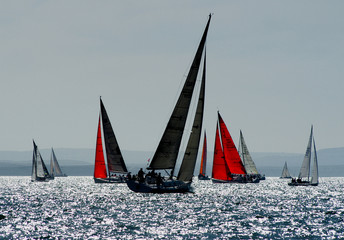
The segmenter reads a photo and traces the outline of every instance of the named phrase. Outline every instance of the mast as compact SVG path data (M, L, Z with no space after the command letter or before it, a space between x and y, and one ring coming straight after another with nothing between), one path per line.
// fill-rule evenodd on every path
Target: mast
M313 124L311 127L311 131L307 147L303 162L302 164L298 178L303 178L307 177L308 181L309 181L310 170L311 152L312 141L313 131Z
M101 116L103 128L104 139L107 159L108 169L108 176L110 176L110 173L113 172L126 173L127 169L121 152L117 141L110 121L103 103L101 98L100 97Z
M204 60L202 80L200 90L195 116L192 129L184 156L179 172L177 179L183 181L192 181L192 179L196 162L199 146L201 135L202 126L203 120L204 107L205 97L205 91L206 69L206 52L204 55Z
M221 135L221 137L223 148L224 156L230 171L233 174L246 174L246 172L234 143L230 134L219 112L218 111L218 116Z
M183 134L192 96L197 78L198 73L200 65L202 55L206 40L211 17L209 14L209 18L205 29L193 61L187 77L181 92L171 116L167 125L148 169L172 169L172 175L174 170Z
M95 161L94 174L94 178L105 178L107 177L107 173L106 168L104 157L102 142L101 129L101 116L99 116L98 126L97 135L96 146Z

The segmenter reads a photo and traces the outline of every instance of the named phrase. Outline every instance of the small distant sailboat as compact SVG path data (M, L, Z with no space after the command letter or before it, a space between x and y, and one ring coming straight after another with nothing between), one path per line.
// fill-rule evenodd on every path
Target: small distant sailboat
M284 179L290 179L291 177L291 176L288 169L287 164L287 162L285 162L282 172L281 177L279 178Z
M31 181L34 182L41 182L48 181L52 179L53 179L49 173L41 155L36 144L35 143L33 139L33 147L34 145L33 151L32 168Z
M311 127L311 131L306 151L299 175L297 179L292 179L292 181L287 185L294 186L309 186L309 185L313 186L317 186L318 184L318 166L317 155L314 137L313 134L313 124ZM310 174L312 143L313 140L313 149L314 153L313 164L311 174ZM311 180L310 178L311 175Z
M52 147L50 163L50 173L52 178L57 177L67 177L67 175L63 173L60 166L58 162L54 151Z
M206 175L206 171L207 155L207 141L206 134L204 131L204 138L202 154L200 169L200 171L198 177L199 180L210 180L210 178Z
M127 181L128 188L135 192L158 193L177 193L192 192L191 186L199 145L203 119L205 91L205 74L206 58L204 49L211 17L210 14L208 21L187 77L181 92L159 144L148 169L153 171L144 178L142 170L139 172L138 179L132 179ZM195 86L203 53L204 51L204 63L202 80L195 113L192 129L185 152L183 160L177 177L174 177L175 167L188 115L192 98L195 93ZM160 173L156 176L155 170L171 170L170 176L166 178L161 177Z
M246 144L241 130L240 129L240 133L239 150L238 151L241 159L245 168L246 172L247 175L252 177L254 178L258 178L261 180L265 180L265 175L261 175L258 171L254 162L249 152L248 148Z
M213 167L212 174L212 181L215 183L259 183L259 178L252 176L248 175L238 152L230 134L219 112L218 113L218 121L216 131L214 151Z
M125 183L125 179L128 172L127 168L122 155L117 141L105 108L100 97L100 107L101 109L99 117L98 125L97 138L95 160L94 175L94 179L95 183ZM106 167L103 148L102 139L102 128L103 126L103 132L106 154L107 165Z

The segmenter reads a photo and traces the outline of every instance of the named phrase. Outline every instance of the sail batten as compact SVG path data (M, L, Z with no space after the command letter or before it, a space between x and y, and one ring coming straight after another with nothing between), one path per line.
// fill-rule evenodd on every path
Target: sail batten
M211 17L210 16L203 34L191 66L185 82L176 104L157 148L148 169L174 169L178 155L179 150L190 106L191 101L195 86L202 56L206 40Z

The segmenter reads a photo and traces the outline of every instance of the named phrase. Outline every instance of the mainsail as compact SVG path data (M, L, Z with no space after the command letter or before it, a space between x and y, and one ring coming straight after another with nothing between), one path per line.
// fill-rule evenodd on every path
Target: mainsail
M54 177L59 177L66 176L66 175L62 173L62 171L58 162L54 151L52 147L51 155L50 166L50 172L53 178Z
M212 174L212 178L222 180L232 180L231 174L228 167L223 151L220 138L218 125L217 123L215 141L214 152L213 165Z
M239 152L240 156L245 168L247 174L259 174L256 167L255 163L253 161L246 144L241 130L240 131L240 137L239 148Z
M148 169L170 169L174 170L184 130L195 85L197 78L198 73L200 66L201 59L206 40L211 17L210 15L199 45L197 50L186 80L176 104L171 116L167 125Z
M204 56L204 60L203 75L201 85L198 102L192 129L184 156L178 175L177 179L181 181L192 181L195 165L197 159L197 155L199 147L202 126L203 120L204 107L205 95L205 86L206 64L206 53Z
M101 114L102 124L103 128L104 138L108 168L108 175L111 175L112 172L126 173L127 169L124 161L117 141L110 121L105 108L101 99L100 98Z
M221 140L222 140L224 156L230 171L233 174L246 174L246 172L234 143L230 134L221 116L218 111L218 116L221 135Z
M314 136L313 138L314 154L314 158L312 170L311 183L312 184L318 184L318 166L317 155L315 143Z
M204 132L204 138L202 154L200 168L200 172L199 174L203 176L206 176L206 171L207 155L207 143L206 132Z
M287 162L286 161L282 171L281 178L291 178L291 176L288 170L287 166Z
M311 131L306 151L305 155L300 171L298 179L292 179L292 181L287 185L294 186L317 186L318 184L318 164L317 155L314 137L313 134L313 124L311 127ZM309 179L310 177L311 154L312 149L312 142L313 140L314 155L311 174L311 179Z
M48 179L52 178L51 177L43 160L37 146L33 140L34 149L33 152L33 159L32 164L33 162L32 169L32 173L31 180L34 181L40 181Z
M311 126L311 131L307 147L303 162L302 164L298 178L301 179L301 178L305 178L309 179L310 170L311 154L312 141L313 133L313 126Z
M106 178L107 176L106 168L103 150L102 142L101 125L101 120L99 115L98 127L97 136L96 146L95 161L94 174L94 178Z

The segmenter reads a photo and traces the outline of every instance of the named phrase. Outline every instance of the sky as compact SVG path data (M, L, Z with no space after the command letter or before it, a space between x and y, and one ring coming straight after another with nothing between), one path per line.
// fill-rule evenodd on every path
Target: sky
M212 1L195 0L185 1L106 1L77 0L73 1L17 0L0 2L0 106L1 110L0 139L0 150L31 150L33 138L40 148L95 148L99 109L99 96L103 100L121 149L126 150L155 151L161 137L193 58L208 18L209 13L213 13L207 40L207 75L204 126L207 132L209 150L213 149L218 109L235 141L238 142L240 128L251 152L274 152L301 153L305 152L311 125L314 124L314 135L318 149L344 147L344 112L342 107L344 102L344 2L308 0L277 1L273 0L249 1L244 0Z

